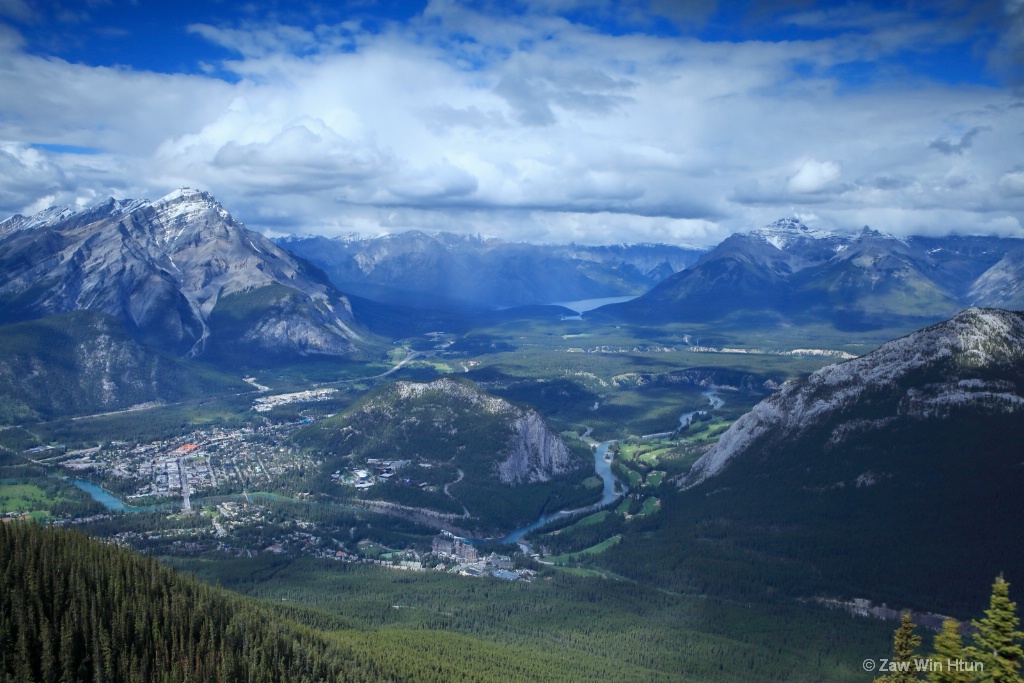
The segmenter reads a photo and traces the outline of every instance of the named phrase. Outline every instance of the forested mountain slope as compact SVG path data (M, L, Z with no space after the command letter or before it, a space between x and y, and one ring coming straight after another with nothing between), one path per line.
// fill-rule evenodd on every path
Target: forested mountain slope
M25 524L2 524L0 532L0 679L15 681L77 680L150 682L208 681L391 680L369 662L359 661L314 632L274 616L256 603L180 576L156 562L71 532Z
M197 364L146 348L130 337L116 319L108 315L87 311L76 311L30 321L0 326L0 425L60 417L122 410L145 403L178 401L199 396L252 390L244 382Z
M523 408L486 393L470 381L445 378L426 383L397 382L371 394L356 407L297 432L291 440L298 445L315 450L325 463L318 490L332 496L350 496L356 490L330 481L330 473L381 468L380 461L394 462L394 471L377 477L377 483L359 493L360 497L389 501L450 515L460 527L506 530L537 518L541 513L595 502L598 492L585 490L580 484L592 471L592 460L584 449L571 449L536 410Z
M692 589L741 594L781 593L799 597L821 595L867 598L895 606L957 614L982 598L992 577L1004 571L1009 582L1020 582L1024 558L1024 520L1019 503L1024 475L1024 313L970 308L950 320L888 343L861 358L823 368L805 379L788 383L733 424L712 449L700 458L682 482L687 489L670 497L660 518L649 523L662 529L662 544L677 548L678 562L631 569L631 558L643 550L623 542L607 556L635 575Z

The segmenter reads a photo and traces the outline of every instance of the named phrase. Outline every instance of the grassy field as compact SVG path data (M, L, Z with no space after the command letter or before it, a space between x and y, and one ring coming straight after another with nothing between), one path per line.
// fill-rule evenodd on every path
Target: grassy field
M33 484L9 483L0 483L0 514L12 512L30 512L32 517L37 519L49 516L49 511L55 502L45 490Z
M595 525L605 520L610 513L609 511L606 510L587 516L574 524L573 527L583 527Z
M600 554L621 541L622 535L616 535L595 545L578 552L548 557L543 561L562 565L569 564L574 564L579 556Z
M94 514L102 510L102 506L91 499L87 494L62 479L40 477L0 480L0 516L10 513L23 513L36 520L43 521L55 516Z
M658 498L649 497L644 500L642 511L638 514L645 516L649 516L654 514L660 510L661 502Z

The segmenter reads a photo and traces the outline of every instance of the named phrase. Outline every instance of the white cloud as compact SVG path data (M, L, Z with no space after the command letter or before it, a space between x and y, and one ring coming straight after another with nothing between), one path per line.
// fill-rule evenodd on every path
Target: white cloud
M0 41L0 141L0 209L12 213L45 201L76 203L108 195L156 197L181 184L208 188L237 216L255 228L282 233L374 232L419 228L498 234L515 239L592 242L634 240L714 243L730 233L798 213L816 216L826 226L855 229L866 223L893 232L949 230L1014 232L1022 221L1020 170L1015 169L1024 122L1010 92L992 87L894 80L849 91L826 70L847 59L871 59L938 31L933 25L908 38L900 15L794 15L797 22L855 26L857 31L820 41L712 43L635 34L610 36L546 13L544 2L521 14L485 15L453 2L434 1L419 19L370 33L353 24L302 29L269 22L228 27L194 24L191 32L236 53L212 71L233 73L236 83L199 75L166 75L81 65L24 53L14 34ZM29 147L36 142L99 149L95 156L59 154Z
M1024 197L1024 170L1015 170L1017 171L1008 172L1002 175L998 183L998 188L1001 194L1006 197Z
M799 169L787 182L788 189L795 193L815 193L820 192L835 184L841 174L841 167L837 162L831 161L820 162L814 159L807 159L800 165Z

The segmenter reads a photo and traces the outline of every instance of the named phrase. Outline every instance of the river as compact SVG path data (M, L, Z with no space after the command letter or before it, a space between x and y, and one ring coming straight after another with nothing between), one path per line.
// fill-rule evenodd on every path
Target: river
M502 543L518 543L529 533L554 520L601 509L626 494L629 490L624 487L616 493L616 478L611 469L612 460L605 457L609 448L615 440L600 443L594 451L595 469L597 475L602 479L604 486L603 494L600 501L592 505L574 510L562 511L542 516L536 521L526 526L517 529L498 540ZM725 404L716 390L712 389L701 394L709 401L711 411L720 408ZM706 411L696 410L681 414L679 420L680 428L690 426L696 416ZM674 435L674 431L642 436L643 439L669 436Z
M708 409L701 409L687 412L682 414L679 419L679 425L678 430L685 429L692 425L695 418L699 415L706 413ZM710 390L702 393L703 396L708 399L710 406L710 410L716 410L724 405L724 400L720 398L715 390ZM675 434L675 431L643 435L642 439L665 437Z
M86 480L76 479L67 479L70 483L89 494L95 500L100 503L109 510L115 511L136 512L155 510L167 508L178 508L177 504L171 503L167 503L136 507L129 506L112 494L94 483Z
M611 461L604 458L613 441L606 441L598 445L594 450L595 473L602 479L604 488L601 500L589 506L573 510L561 511L541 516L538 520L528 525L514 530L497 541L501 543L517 543L530 532L550 522L564 517L598 510L613 502L625 494L629 490L624 488L616 493L616 479L611 470Z

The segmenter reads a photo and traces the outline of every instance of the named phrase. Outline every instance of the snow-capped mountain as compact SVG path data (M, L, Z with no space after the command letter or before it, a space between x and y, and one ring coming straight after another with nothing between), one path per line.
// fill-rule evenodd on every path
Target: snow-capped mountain
M1011 267L987 279L1001 283L983 290L997 294L986 299L977 282L984 282L985 273L1022 242L988 237L898 238L866 227L856 235L812 229L794 219L785 219L749 232L733 234L689 268L670 277L637 300L604 308L598 315L650 321L776 320L828 320L841 329L880 327L891 324L924 323L941 320L969 305L1012 306L1015 300L999 294L1013 291L1011 284L1020 271Z
M776 444L797 441L816 430L822 449L834 448L861 433L881 432L901 420L947 420L964 410L992 414L1024 414L1024 313L992 309L967 309L948 321L897 339L862 357L820 369L804 380L788 383L735 422L712 449L695 462L683 483L687 487L695 486L722 472L733 460L749 456L770 441Z
M323 276L267 239L236 221L209 193L181 188L158 200L110 200L79 212L54 207L32 217L15 216L0 224L0 305L4 320L36 318L71 310L90 310L112 315L148 342L191 355L203 353L212 344L234 343L264 351L345 355L355 352L354 342L359 340L347 301L323 280Z
M503 307L614 296L641 294L659 281L693 263L702 252L691 248L653 244L597 246L565 245L535 245L446 233L406 232L369 238L350 236L336 238L312 237L279 239L277 244L323 269L338 288L350 294L395 304L435 304L441 302Z
M771 224L750 230L746 235L765 241L781 251L793 252L802 249L810 248L815 250L840 251L843 247L854 239L853 235L831 232L806 226L797 219L793 218L779 219Z

